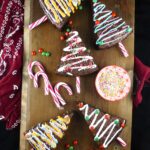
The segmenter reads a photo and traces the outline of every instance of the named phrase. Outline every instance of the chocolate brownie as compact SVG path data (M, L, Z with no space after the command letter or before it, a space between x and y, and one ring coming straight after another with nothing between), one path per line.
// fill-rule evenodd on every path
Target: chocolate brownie
M108 9L107 9L106 5L100 2L100 0L93 0L93 20L95 24L94 27L94 32L96 35L96 44L99 48L100 49L108 48L111 47L125 39L132 31L132 28L128 25L126 23L123 19L117 16L116 13Z
M42 123L37 124L37 125L26 132L25 135L26 140L30 143L33 148L37 150L40 149L47 150L56 149L58 144L59 144L61 139L64 137L64 133L68 128L71 122L72 116L73 116L73 112L65 114L64 114L61 116L56 116L58 117L54 119L50 119L49 121Z
M39 0L41 6L44 12L47 16L48 18L52 23L53 24L59 29L63 29L62 28L68 20L71 15L71 14L75 13L75 11L79 8L77 7L81 4L81 0L69 0L71 1L65 0Z
M85 45L80 37L78 32L76 31L71 31L66 41L68 46L63 49L64 53L62 57L61 58L61 63L57 71L59 74L71 76L81 76L93 73L93 72L97 71L98 67L97 66L94 62L94 61L93 57L89 55L89 52L85 46Z
M117 139L117 138L120 134L125 126L126 122L125 120L119 117L111 115L102 111L98 108L93 107L88 104L86 104L82 102L81 102L77 105L79 106L79 110L86 121L94 137L94 141L97 142L101 149L102 148L107 148L113 140Z

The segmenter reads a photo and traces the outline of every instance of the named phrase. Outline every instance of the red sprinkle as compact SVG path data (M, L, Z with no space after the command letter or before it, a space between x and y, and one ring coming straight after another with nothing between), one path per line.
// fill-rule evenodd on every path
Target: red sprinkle
M115 17L116 17L116 13L114 12L112 12L112 16Z
M125 127L125 123L123 122L121 125L122 129L123 128Z
M110 115L106 114L105 117L105 119L109 120L110 119Z
M100 24L100 22L101 21L97 20L95 22L96 25Z
M64 36L60 36L60 40L63 41L65 40L65 37Z
M68 37L69 36L69 32L67 32L64 34Z
M71 19L69 22L69 25L72 25L73 23L73 21Z
M93 131L94 131L94 127L90 127L90 130Z
M100 150L105 149L103 145L102 145L98 148L100 148Z
M73 143L74 145L78 145L78 141L76 140L74 140Z
M65 144L65 148L69 148L71 146L69 144Z
M44 51L41 47L38 51L40 53L42 53Z
M35 56L36 55L36 51L32 51L32 56Z
M82 108L83 107L83 103L82 102L78 104L79 108Z

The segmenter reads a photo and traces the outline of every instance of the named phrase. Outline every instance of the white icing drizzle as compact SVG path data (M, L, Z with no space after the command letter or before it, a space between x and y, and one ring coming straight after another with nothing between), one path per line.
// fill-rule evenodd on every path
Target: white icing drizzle
M124 20L123 22L123 19L119 17L115 17L115 19L112 15L112 11L111 10L107 10L105 4L100 3L102 2L98 2L93 4L94 8L94 14L93 18L94 22L98 20L100 23L96 25L95 26L94 34L99 32L100 34L96 42L97 46L98 45L102 42L103 42L102 45L103 45L118 41L118 40L123 38L127 36L130 33L126 30L131 27L128 24L127 26ZM117 35L119 35L120 36L116 38Z
M42 124L38 124L35 128L33 128L27 132L25 136L26 138L30 143L33 146L37 149L40 150L50 150L51 148L54 149L57 147L58 141L56 138L57 137L59 137L61 140L62 136L63 138L64 132L62 132L68 129L67 124L71 123L70 122L70 117L67 115L63 117L64 118L57 116L59 117L55 120L51 119L49 122L49 124L47 123ZM56 137L55 136L56 134Z
M64 71L69 75L74 75L70 72L73 70L81 71L82 70L92 69L98 67L96 66L98 65L94 64L93 57L88 55L88 52L87 55L83 54L87 49L86 47L82 46L79 47L78 45L81 43L82 43L82 39L79 37L79 33L77 31L73 31L69 33L69 37L66 41L68 44L69 45L62 50L67 53L66 54L66 55L61 58L61 61L65 64L59 67L58 72L64 72ZM65 70L69 68L69 71ZM68 61L72 61L73 62L68 62ZM80 64L85 63L82 65Z
M89 124L89 128L93 128L94 129L98 128L97 132L94 138L94 140L96 139L101 140L104 136L106 137L103 143L103 147L105 148L109 147L108 146L114 139L118 134L119 133L121 132L123 128L121 127L114 133L112 132L116 129L114 128L118 125L114 122L116 121L119 122L119 119L117 119L112 122L106 127L105 127L108 120L108 119L105 117L110 115L106 114L104 114L99 120L98 118L100 111L101 110L97 109L93 110L90 114L89 111L89 106L88 104L84 104L86 105L82 105L84 106L78 109L81 111L84 111L84 116L86 120L87 116L89 121L93 116L93 121L92 119L90 126Z

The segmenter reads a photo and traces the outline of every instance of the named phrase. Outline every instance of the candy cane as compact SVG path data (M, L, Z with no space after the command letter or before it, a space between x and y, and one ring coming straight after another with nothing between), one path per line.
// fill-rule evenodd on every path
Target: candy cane
M77 93L80 93L81 89L80 91L80 77L76 77L76 87Z
M45 85L44 92L45 90L45 95L49 95L49 90L48 85L50 84L47 76L45 73L46 72L40 71L36 73L33 80L34 82L34 87L36 88L40 87L38 85L38 80L39 76L42 76L44 80Z
M125 57L128 57L129 56L128 52L125 47L120 41L119 43L119 47L121 50L121 51Z
M36 21L29 25L29 29L31 30L43 23L48 20L47 16L46 15Z
M126 143L122 138L118 137L117 136L117 141L124 147L128 146L127 145Z
M36 89L38 86L38 80L39 76L42 76L44 80L45 86L44 90L45 88L45 95L48 95L50 91L51 96L52 95L54 103L55 103L57 107L61 109L62 107L61 108L60 103L56 95L50 82L45 72L41 71L40 71L36 73L34 77L34 85Z
M28 73L30 78L33 79L34 78L33 69L34 66L37 66L40 71L45 71L44 67L42 66L40 62L36 61L34 61L28 65Z
M71 89L67 84L63 82L60 82L56 84L54 88L55 94L56 94L58 99L59 99L59 102L63 105L67 104L66 103L62 97L59 92L59 88L62 86L63 87L67 90L69 95L73 95L73 93Z

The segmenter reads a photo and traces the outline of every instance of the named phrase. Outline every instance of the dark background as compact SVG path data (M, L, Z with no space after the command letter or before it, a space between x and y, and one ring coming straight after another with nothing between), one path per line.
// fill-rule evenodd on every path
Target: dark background
M133 108L133 115L132 144L132 150L150 150L150 85L145 85L143 92L143 101L141 105L137 108ZM143 61L146 65L150 66L150 0L136 0L136 4L135 31L135 55ZM5 126L3 122L0 122L0 150L19 150L19 127L15 129L12 131L7 131L5 130Z

